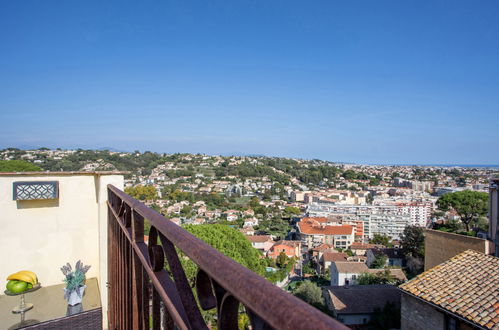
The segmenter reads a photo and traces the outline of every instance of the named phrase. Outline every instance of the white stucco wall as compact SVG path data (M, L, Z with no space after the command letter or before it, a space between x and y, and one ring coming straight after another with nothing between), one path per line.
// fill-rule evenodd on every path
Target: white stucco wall
M372 315L370 314L341 314L337 316L339 320L343 323L347 325L351 325L368 324L371 319Z
M106 185L112 184L123 190L123 176L119 174L115 175L94 173L83 174L57 173L43 173L35 175L15 174L0 174L0 288L5 288L6 278L9 274L25 269L31 270L37 274L42 285L47 286L61 283L63 278L60 267L69 261L73 266L80 258L85 265L92 265L86 277L98 277L103 307L107 307L107 292L105 284L107 280L107 194ZM13 201L13 184L17 181L59 181L59 198L55 200Z

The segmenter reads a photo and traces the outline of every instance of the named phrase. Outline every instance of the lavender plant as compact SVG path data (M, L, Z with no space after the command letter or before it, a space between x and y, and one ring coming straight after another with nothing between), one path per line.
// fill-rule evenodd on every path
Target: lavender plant
M89 270L90 266L89 265L85 266L83 264L79 259L75 265L75 269L74 271L69 263L61 267L61 270L65 277L63 280L66 284L66 289L65 298L68 299L71 292L75 290L80 297L80 291L77 289L85 284L85 273Z

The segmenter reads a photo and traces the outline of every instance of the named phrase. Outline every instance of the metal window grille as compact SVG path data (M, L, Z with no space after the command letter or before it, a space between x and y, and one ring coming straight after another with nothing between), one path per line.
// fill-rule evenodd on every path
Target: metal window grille
M59 190L58 181L26 181L24 182L14 182L13 187L13 200L36 200L55 199L59 198Z

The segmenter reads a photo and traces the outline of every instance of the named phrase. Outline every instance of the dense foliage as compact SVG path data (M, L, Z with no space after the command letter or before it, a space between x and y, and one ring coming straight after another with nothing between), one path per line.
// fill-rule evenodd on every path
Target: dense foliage
M313 306L317 308L322 309L324 305L324 299L322 295L322 289L314 283L306 280L301 283L296 288L293 292L294 295L308 303Z
M143 200L154 200L158 198L157 191L155 187L150 185L138 185L134 187L129 187L125 188L125 193L136 199Z
M390 243L391 239L389 236L383 235L376 233L375 233L370 241L371 244L379 244L387 247L391 247L393 245Z
M378 254L375 256L375 260L372 262L371 267L376 269L383 268L386 266L388 259L388 258L386 255L382 254Z
M410 255L414 257L424 258L424 232L422 227L414 226L407 226L404 230L401 236L401 246L403 251L405 255Z
M401 282L390 273L389 269L385 269L383 272L375 273L363 273L358 277L357 282L358 285L365 285L386 284L398 285Z
M0 172L22 172L39 171L43 170L41 168L31 163L25 161L19 160L0 160Z
M250 242L246 239L244 235L237 230L227 226L216 224L204 224L202 225L185 225L184 228L195 236L216 249L223 254L227 256L256 273L263 276L265 273L265 262L261 257L261 253L256 249L252 247ZM196 275L197 267L190 259L181 258L187 276L190 282L193 283Z
M465 190L457 192L444 194L437 201L437 206L444 211L454 210L459 216L464 225L467 232L470 230L470 223L477 221L480 216L486 216L488 209L488 193Z

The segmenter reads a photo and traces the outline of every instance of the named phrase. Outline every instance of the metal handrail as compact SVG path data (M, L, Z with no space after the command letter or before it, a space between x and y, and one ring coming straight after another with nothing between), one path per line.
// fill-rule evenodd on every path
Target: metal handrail
M224 319L223 300L235 299L245 306L254 327L282 329L348 329L346 326L292 295L279 288L260 276L221 253L144 204L138 201L112 185L108 185L108 191L112 193L121 201L121 205L113 205L113 201L109 201L109 207L114 217L118 219L124 208L128 208L131 213L148 220L151 225L151 235L155 242L159 237L168 262L175 262L177 256L171 257L172 250L167 250L170 242L194 262L202 272L198 274L198 281L208 278L210 283L207 291L203 283L203 288L197 287L201 306L216 308L219 314L218 319ZM149 248L139 239L135 241L132 229L127 229L126 223L122 222L120 226L127 231L125 236L129 239L134 252L138 255L152 282L161 297L166 297L168 283L153 280L159 270L154 271L154 260L157 256L151 256L151 246L157 243L149 241ZM189 302L185 286L181 280L183 275L179 277L174 276L176 289L185 310L194 306L186 306ZM198 327L190 319L185 321L186 327L193 328ZM209 300L212 291L216 299L216 305L205 300ZM179 301L178 297L168 297L170 299ZM206 297L201 296L203 292L209 292ZM180 315L171 315L178 320ZM185 319L185 314L180 319Z

